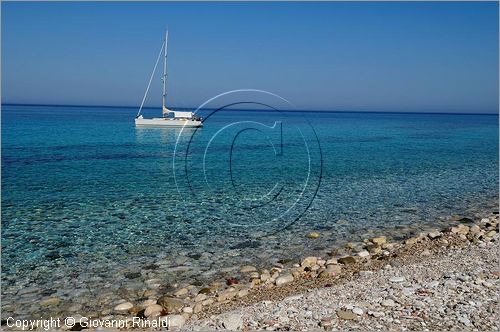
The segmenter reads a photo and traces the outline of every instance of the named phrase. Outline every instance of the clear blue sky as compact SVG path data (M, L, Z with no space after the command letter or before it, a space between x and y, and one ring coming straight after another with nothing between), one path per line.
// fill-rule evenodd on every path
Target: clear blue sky
M163 37L165 27L169 25L169 105L181 107L197 106L207 99L219 93L238 88L255 88L277 93L303 109L355 110L359 111L498 112L498 3L417 3L340 3L21 3L2 2L2 103L82 104L91 105L139 105ZM148 105L160 105L160 80L155 78L148 101Z

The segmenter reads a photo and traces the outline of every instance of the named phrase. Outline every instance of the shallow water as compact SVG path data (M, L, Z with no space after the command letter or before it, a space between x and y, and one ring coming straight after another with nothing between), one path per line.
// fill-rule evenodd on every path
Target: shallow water
M2 106L2 293L4 312L31 315L41 310L33 300L52 295L82 305L89 310L132 295L145 287L144 278L159 278L165 286L184 281L200 284L234 273L238 266L250 263L262 266L282 258L296 258L312 252L325 253L344 242L385 233L395 239L429 227L442 226L451 214L470 216L497 208L498 199L498 115L486 115L286 112L227 110L212 114L200 130L138 129L132 124L136 109L118 108L30 106ZM31 301L19 302L18 290L32 286ZM312 241L304 236L311 231L319 231L322 237ZM154 115L155 110L146 110L145 116Z

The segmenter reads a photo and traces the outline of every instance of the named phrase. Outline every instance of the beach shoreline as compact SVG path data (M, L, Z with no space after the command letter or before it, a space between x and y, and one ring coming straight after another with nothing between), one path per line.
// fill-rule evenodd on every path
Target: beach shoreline
M441 264L460 274L460 256L466 261L485 259L482 277L491 289L498 287L498 210L477 220L455 217L454 225L420 234L402 241L390 242L383 235L365 240L361 243L347 243L344 252L333 251L329 257L305 257L299 261L284 260L270 265L269 269L258 270L255 266L240 266L240 273L243 277L227 277L225 283L217 281L205 286L179 285L172 291L161 295L155 290L147 291L138 299L124 299L116 302L112 308L104 308L99 314L75 313L73 317L77 323L80 319L96 319L102 321L120 320L126 322L126 329L144 330L131 322L164 322L172 330L178 329L205 330L209 329L252 330L256 329L277 330L318 328L328 330L336 328L356 327L364 321L379 320L378 325L391 330L394 318L384 312L401 303L401 294L392 294L387 298L377 297L375 303L359 300L359 295L353 296L356 287L342 291L343 303L330 304L330 312L312 307L302 319L293 312L282 317L262 320L255 318L255 311L272 315L278 308L287 307L288 303L299 303L309 294L320 293L315 298L322 299L322 292L333 292L354 283L361 287L368 286L380 290L409 282L406 292L408 296L426 287L423 282L404 280L389 281L390 277L385 276L385 282L378 277L380 285L372 285L372 279L380 273L391 272L396 279L419 266L425 273L425 266L430 262L444 262L443 257L450 256L450 262ZM492 327L490 323L478 322L464 315L461 323L457 321L453 328ZM45 308L57 307L60 303L59 298L49 297L42 300ZM404 318L424 325L415 326L410 324L409 328L426 328L426 318ZM497 293L493 299L478 302L497 306L499 297ZM78 324L74 326L61 325L61 330L84 328ZM306 235L313 241L319 234L313 232ZM434 277L441 272L438 267L433 267ZM498 318L498 310L490 310L492 316ZM389 325L383 323L385 319L392 319ZM2 317L3 328L9 328L4 324L6 317ZM463 280L467 284L477 280ZM157 287L150 281L152 288Z
M191 330L224 330L231 329L254 330L351 330L498 330L499 310L498 228L490 241L478 241L468 228L468 235L462 226L457 234L449 231L425 236L414 242L417 238L408 239L407 243L381 259L356 263L336 276L316 279L309 284L307 280L299 279L288 285L254 293L251 300L239 300L212 308L197 319L189 321L185 328Z

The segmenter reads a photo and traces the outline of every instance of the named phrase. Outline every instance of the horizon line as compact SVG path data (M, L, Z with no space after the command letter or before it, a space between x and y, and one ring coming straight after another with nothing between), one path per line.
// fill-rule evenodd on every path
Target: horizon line
M352 110L319 110L321 109L302 110L298 109L294 110L288 109L290 110L280 110L284 112L300 112L323 113L357 113L390 114L433 114L440 115L438 114L459 115L494 115L499 116L499 112L483 112L477 113L465 112L449 111L451 112L443 111L432 112L430 111L376 111L364 110L366 111ZM138 108L137 106L113 105L96 105L74 104L44 104L22 103L1 103L0 106L40 106L63 107L78 107L83 108L87 107L94 108L128 108L133 109ZM185 107L169 106L173 109L177 108L182 109L191 109L196 110L196 107ZM143 109L148 109L161 108L160 106L144 106ZM265 110L240 109L240 110L257 111L267 111ZM204 108L200 110L210 110L214 108Z

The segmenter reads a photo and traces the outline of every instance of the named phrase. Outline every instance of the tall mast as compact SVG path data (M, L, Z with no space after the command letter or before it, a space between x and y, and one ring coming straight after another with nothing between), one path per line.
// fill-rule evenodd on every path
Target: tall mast
M167 58L168 38L168 30L166 31L165 40L164 59L163 78L163 90L162 101L163 109L161 110L165 111L166 107L166 89L167 69Z

